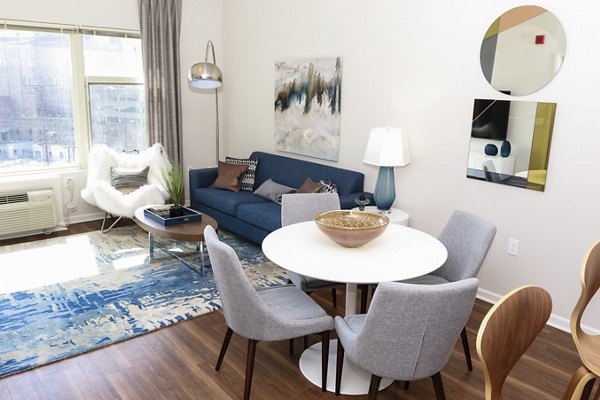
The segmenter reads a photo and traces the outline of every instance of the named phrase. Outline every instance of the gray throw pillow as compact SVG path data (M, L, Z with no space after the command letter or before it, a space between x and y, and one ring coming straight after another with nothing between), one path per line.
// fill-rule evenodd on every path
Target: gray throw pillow
M282 194L296 193L296 189L283 185L273 181L272 179L268 179L253 193L256 195L262 197L275 202L281 204Z
M134 190L142 186L147 184L147 176L149 171L149 167L131 168L127 168L111 167L111 185L117 189L121 190L130 191Z

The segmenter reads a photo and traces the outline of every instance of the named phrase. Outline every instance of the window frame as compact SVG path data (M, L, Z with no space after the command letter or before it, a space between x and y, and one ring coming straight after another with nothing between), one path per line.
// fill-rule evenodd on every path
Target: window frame
M83 170L87 169L87 155L91 147L92 136L91 127L91 107L89 95L89 85L98 84L110 84L121 85L126 84L145 85L143 76L138 78L122 76L85 76L84 46L84 35L95 35L141 39L140 31L131 30L48 23L10 20L0 20L0 29L21 30L30 31L60 33L68 35L71 59L72 77L73 120L74 138L76 149L77 164L69 167L62 166L58 167L49 166L18 171L0 171L0 177L54 173Z

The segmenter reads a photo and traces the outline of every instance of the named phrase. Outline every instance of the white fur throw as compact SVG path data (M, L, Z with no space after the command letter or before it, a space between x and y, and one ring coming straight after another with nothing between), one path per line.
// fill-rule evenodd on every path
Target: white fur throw
M103 144L92 146L88 158L88 174L86 187L81 191L81 197L90 204L115 216L133 217L136 209L147 205L164 204L169 197L164 188L161 170L168 170L171 166L162 144L156 144L138 154L134 153L120 153ZM129 194L125 194L111 186L111 167L128 168L149 167L148 184L142 186Z

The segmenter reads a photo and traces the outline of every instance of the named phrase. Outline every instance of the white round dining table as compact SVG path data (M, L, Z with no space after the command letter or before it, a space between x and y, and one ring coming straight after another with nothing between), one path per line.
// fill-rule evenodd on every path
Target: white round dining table
M269 259L283 268L306 276L329 281L346 283L346 315L356 314L357 284L371 284L388 281L399 281L424 275L440 267L447 259L447 250L439 240L419 230L396 224L389 224L383 234L369 243L357 248L348 248L340 246L320 231L313 220L283 227L269 234L262 243L262 250ZM370 374L344 359L344 365L341 392L345 394L367 394ZM320 342L303 352L300 361L300 370L313 383L320 386ZM327 390L335 391L335 366L336 346L333 342L330 346L330 355ZM389 386L392 380L382 380L380 389Z

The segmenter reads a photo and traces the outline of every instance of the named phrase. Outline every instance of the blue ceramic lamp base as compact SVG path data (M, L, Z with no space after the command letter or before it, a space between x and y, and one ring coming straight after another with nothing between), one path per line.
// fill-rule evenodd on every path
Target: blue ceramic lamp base
M389 211L395 199L395 191L394 172L393 167L380 166L378 177L374 192L374 199L378 210L383 211Z

